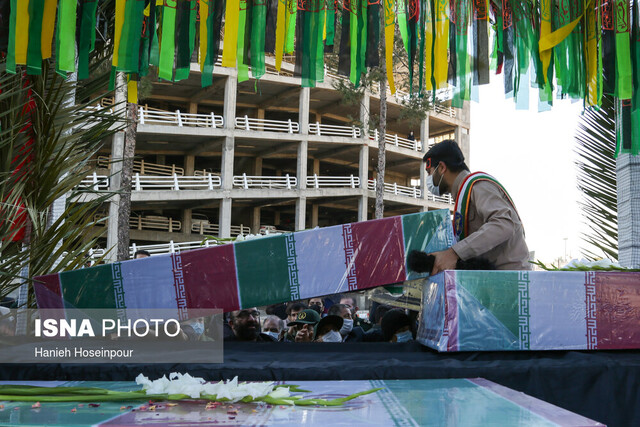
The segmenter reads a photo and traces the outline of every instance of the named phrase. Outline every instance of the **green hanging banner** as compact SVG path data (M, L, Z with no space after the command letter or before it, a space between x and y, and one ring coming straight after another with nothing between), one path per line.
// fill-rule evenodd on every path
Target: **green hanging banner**
M191 59L195 45L196 20L197 14L197 3L194 1L183 1L178 3L176 19L176 60L174 81L179 81L187 78L189 74Z
M287 10L285 16L285 45L284 49L285 53L290 54L294 52L295 48L294 39L296 31L297 5L297 0L287 0Z
M469 12L470 12L468 0L452 0L453 9L452 22L455 22L456 38L455 52L456 60L456 89L452 101L452 106L459 108L463 108L463 102L470 100L470 91L471 77L470 62L468 52L468 30Z
M80 35L78 43L78 78L81 79L89 78L89 54L94 50L95 42L95 33L97 6L97 1L92 2L80 2L81 9L80 13L81 17L80 31ZM141 61L141 63L145 63L145 61Z
M632 95L632 76L630 44L629 35L630 31L629 4L628 0L615 0L615 39L616 61L616 79L615 96L622 100L631 99Z
M41 74L42 58L41 39L43 15L45 4L45 0L29 0L29 29L27 53L27 74Z
M75 50L76 14L76 8L77 4L76 0L60 0L58 8L58 20L56 36L56 71L66 77L66 73L75 71Z
M249 80L249 74L247 60L245 57L245 39L244 35L246 31L247 11L247 0L240 0L239 7L239 21L238 28L237 49L237 59L238 79L238 83Z
M162 34L160 43L159 62L159 69L158 74L159 78L170 81L173 81L173 71L175 55L175 41L176 9L176 1L166 0L162 8Z
M405 50L409 54L409 44L408 33L407 21L406 8L407 10L406 2L409 0L397 0L397 22Z
M139 73L139 59L143 20L145 3L137 0L127 0L125 7L125 17L118 52L118 62L116 70L129 73Z
M267 5L265 0L254 0L251 10L252 15L251 24L251 33L250 37L251 43L250 47L251 61L251 69L253 78L258 79L262 77L265 73L266 68L265 63L265 43L266 29Z

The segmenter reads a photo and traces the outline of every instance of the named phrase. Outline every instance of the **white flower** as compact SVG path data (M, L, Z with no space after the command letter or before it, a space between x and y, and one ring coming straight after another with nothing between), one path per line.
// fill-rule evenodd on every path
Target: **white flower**
M269 395L273 397L290 397L289 388L279 388L275 392L273 382L239 383L237 376L231 380L225 383L221 381L217 383L207 383L204 379L190 376L188 373L184 374L172 372L169 376L168 380L166 376L151 382L147 377L141 374L136 379L136 383L142 385L147 394L185 394L192 398L199 398L202 394L215 395L219 399L228 399L233 402L239 401L248 396L257 399Z

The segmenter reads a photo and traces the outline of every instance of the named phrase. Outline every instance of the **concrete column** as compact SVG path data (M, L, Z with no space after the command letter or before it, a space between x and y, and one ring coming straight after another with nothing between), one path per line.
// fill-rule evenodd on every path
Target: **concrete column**
M280 213L279 211L275 211L274 214L274 225L276 226L280 225L281 220L280 219Z
M197 114L198 110L198 103L194 102L190 102L189 105L189 114Z
M184 159L184 163L185 175L188 176L193 176L195 172L195 156L193 155L186 155Z
M221 201L219 213L219 237L230 237L231 215L232 200L231 199L231 191L233 187L234 148L234 136L225 138L222 149L221 173L222 187L224 197Z
M156 155L156 160L157 164L164 165L166 164L166 156L161 154L157 154L159 155Z
M265 109L261 108L258 108L257 111L257 118L260 120L264 120L265 118ZM263 130L264 128L264 127L261 123L258 127L258 130Z
M640 156L636 156L629 154L619 154L616 163L617 197L618 241L618 261L623 267L640 268Z
M322 123L322 114L320 113L315 113L315 122L320 123Z
M227 129L234 129L235 127L236 104L237 88L237 72L234 70L227 78L225 82L224 104L223 108L224 126Z
M300 134L304 135L308 134L309 120L309 114L310 92L310 88L306 87L302 87L300 91L299 100L299 118Z
M314 203L313 205L312 203L311 222L311 228L314 228L318 226L319 205Z
M365 91L362 99L360 103L359 119L362 124L362 128L363 132L362 136L365 140L369 140L368 139L370 112L370 91Z
M297 171L298 187L300 192L299 196L296 200L295 217L295 230L302 230L306 228L306 198L303 194L306 187L307 166L308 156L308 141L306 136L303 137L298 146L297 161ZM299 98L299 118L300 132L302 135L308 135L309 125L310 88L301 88Z
M420 140L422 144L422 151L423 155L428 151L429 135L429 113L426 117L421 123L420 134ZM427 174L423 163L421 163L420 168L420 179L421 198L426 199L427 195L426 182ZM422 209L423 212L428 210L427 206L423 204Z
M369 147L366 142L360 147L359 158L359 173L361 193L358 202L358 221L366 221L368 217L368 185L369 163Z
M252 234L258 234L260 229L261 223L261 209L260 207L256 207L252 209L251 224L251 230Z
M262 174L263 157L258 157L254 159L253 168L253 174L256 176L261 176Z
M106 249L109 251L105 258L108 263L116 261L118 256L119 248L118 229L120 196L115 193L109 200L109 217L107 231L107 245ZM110 186L110 190L116 192L121 190L121 178L124 153L125 132L121 131L114 134L112 138L111 159L112 162L111 167ZM117 108L117 114L123 116L127 113L125 112L126 92L126 85L119 83L116 89L115 97Z
M318 159L313 159L313 174L320 175L320 160Z
M295 231L304 230L306 227L306 197L303 196L296 199L295 218Z
M230 232L231 222L232 204L232 200L229 196L221 199L219 213L219 238L226 238L231 237Z
M184 209L182 212L182 233L188 235L192 233L192 209L188 208L189 209Z
M455 139L459 146L465 158L465 162L469 167L470 163L470 140L469 129L458 125L455 129ZM470 165L471 170L472 169Z

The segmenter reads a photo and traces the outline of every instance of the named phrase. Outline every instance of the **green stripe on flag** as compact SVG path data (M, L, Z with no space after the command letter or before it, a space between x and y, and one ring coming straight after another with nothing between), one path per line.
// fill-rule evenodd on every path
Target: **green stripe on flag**
M245 308L292 300L288 262L286 236L274 236L234 244L240 301L240 306ZM295 245L290 250L295 249Z
M519 272L495 271L496 272L484 271L481 277L475 272L457 271L456 276L457 286L463 288L472 296L489 312L507 328L515 337L519 337L519 317L518 302L519 294L517 285L519 278ZM459 340L461 344L465 342L464 331L464 325L461 324L459 330L460 335Z
M114 280L113 270L115 266L119 267L120 263L115 263L93 267L89 269L82 269L60 273L60 281L62 290L63 298L67 304L75 307L90 308L116 308L116 302L114 288ZM86 285L91 283L91 287Z

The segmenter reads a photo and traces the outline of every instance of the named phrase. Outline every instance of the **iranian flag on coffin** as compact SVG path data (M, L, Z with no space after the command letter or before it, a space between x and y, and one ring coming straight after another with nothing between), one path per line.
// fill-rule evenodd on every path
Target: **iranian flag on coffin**
M284 234L213 247L110 264L36 278L35 288L38 306L42 308L154 308L175 309L184 317L186 308L220 308L227 311L367 288L399 282L420 277L414 273L407 274L405 256L412 248L429 252L442 250L452 245L453 237L449 213L446 209L434 211Z
M614 349L640 348L640 273L628 272L593 272L445 271L443 280L433 280L426 286L422 301L430 295L442 301L425 301L423 343L441 351ZM437 316L438 307L443 305L444 315ZM444 292L437 292L437 286L444 286Z

